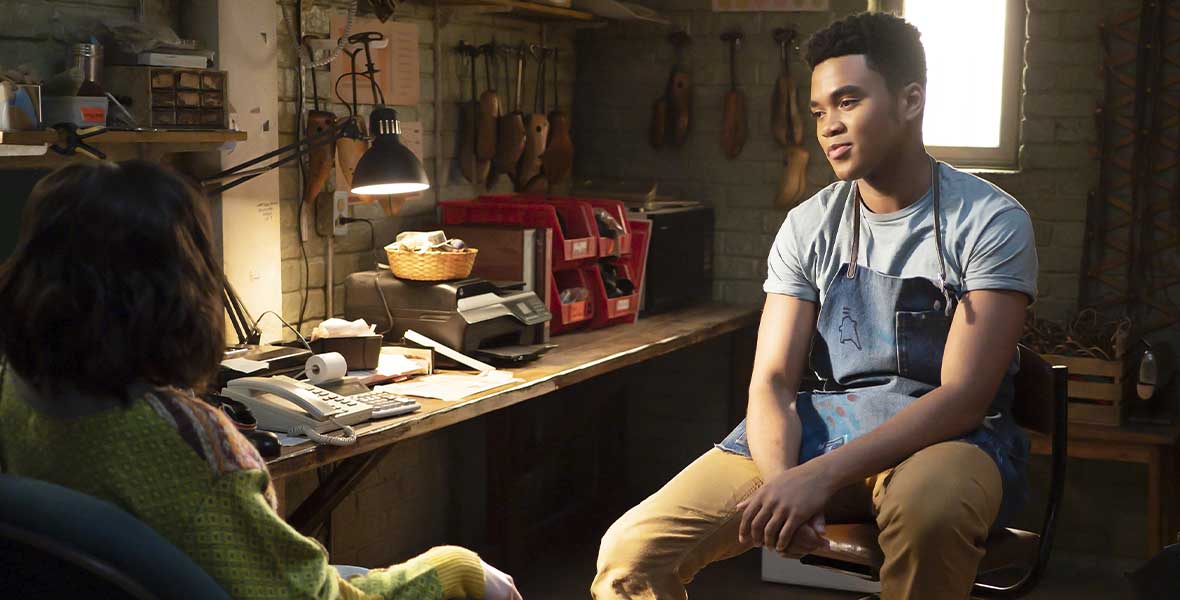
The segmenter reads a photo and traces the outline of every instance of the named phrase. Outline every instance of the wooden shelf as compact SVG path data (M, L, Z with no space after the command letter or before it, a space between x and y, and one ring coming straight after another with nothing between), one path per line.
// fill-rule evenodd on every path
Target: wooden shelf
M456 7L486 7L506 9L510 12L537 18L559 20L594 21L599 17L587 12L540 3L520 0L438 0L439 6Z
M223 143L244 141L248 138L246 132L227 130L110 130L86 139L86 143L103 151L109 160L142 159L156 161L164 160L167 155L190 152L216 151ZM59 134L53 130L37 130L33 131L0 131L0 148L7 146L41 146L46 151L39 155L16 155L0 156L0 169L53 169L72 161L88 161L92 159L80 154L61 156L46 147L60 141Z
M245 132L226 130L149 130L145 131L111 130L87 139L89 143L99 146L106 144L139 144L160 143L183 144L217 144L233 141L243 141L248 138ZM56 143L59 139L59 134L54 130L37 130L35 131L0 131L0 144L17 145L35 145Z

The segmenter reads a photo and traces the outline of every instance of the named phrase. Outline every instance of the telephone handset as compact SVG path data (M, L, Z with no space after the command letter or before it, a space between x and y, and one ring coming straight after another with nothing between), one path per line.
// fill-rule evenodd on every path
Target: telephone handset
M246 404L256 416L259 428L293 434L303 434L317 442L344 445L355 443L355 435L350 425L370 420L373 408L365 404L286 376L269 377L244 377L229 381L221 394ZM322 434L343 428L345 436L327 436Z

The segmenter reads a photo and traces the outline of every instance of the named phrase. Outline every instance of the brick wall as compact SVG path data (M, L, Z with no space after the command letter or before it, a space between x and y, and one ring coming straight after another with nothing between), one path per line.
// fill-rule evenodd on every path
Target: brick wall
M430 8L402 2L395 18L418 25L421 79L421 97L418 106L396 106L401 121L422 121L424 142L424 166L434 188L417 201L408 202L399 214L390 218L376 205L353 206L353 216L373 220L375 231L375 249L371 251L368 227L362 223L348 224L348 233L335 239L335 283L340 284L349 273L374 268L377 261L386 262L382 249L399 231L419 229L436 223L435 205L438 199L470 198L479 193L457 172L459 102L469 97L470 77L454 50L460 40L480 45L494 39L502 44L538 43L544 34L547 45L560 48L558 75L561 96L567 103L572 96L574 67L573 26L553 22L544 28L538 23L500 15L481 15L459 9L448 12L438 42L443 48L442 64L434 64L434 35ZM297 319L302 298L303 264L295 225L300 192L297 167L283 168L280 180L282 245L283 315L289 322ZM325 238L311 232L305 245L309 261L305 333L325 317ZM294 140L296 86L294 53L286 27L280 25L280 139L283 144ZM345 16L349 2L341 0L304 2L304 35L327 35L332 15ZM318 83L321 101L338 115L347 115L347 109L333 98L328 73L320 73ZM441 77L441 147L435 148L435 77ZM335 287L334 310L338 316L343 310L343 290ZM532 75L528 75L522 98L532 99ZM444 160L441 181L435 181L435 160ZM493 191L500 193L512 191L505 177ZM294 16L293 0L279 0L280 6ZM479 90L483 91L484 71L482 61L478 68ZM328 231L327 215L320 211L320 230ZM310 109L311 84L309 78L304 85ZM362 114L367 115L369 107L362 106Z
M14 68L23 65L31 67L43 77L48 77L63 69L67 60L70 44L88 40L90 34L97 32L96 24L104 19L121 18L136 18L138 10L139 0L0 0L0 15L4 15L3 25L0 29L0 67ZM176 28L177 0L147 0L144 4L144 17L147 22L164 24Z
M760 303L767 253L787 210L772 208L773 194L782 172L781 151L769 135L770 99L779 68L771 31L787 25L798 29L802 39L834 20L865 9L864 1L834 0L828 13L712 13L709 0L650 2L695 36L690 61L694 83L692 135L683 148L652 150L645 141L651 103L661 92L674 56L662 29L636 25L585 31L579 36L579 55L596 57L579 61L578 84L581 111L575 117L576 134L583 148L576 165L581 176L658 181L662 190L711 203L717 211L716 280L713 296L722 301ZM1041 267L1038 311L1045 316L1062 316L1076 306L1087 191L1097 183L1097 163L1089 150L1096 137L1092 114L1101 93L1097 25L1106 5L1096 0L1080 2L1030 0L1019 173L980 173L1015 196L1029 210L1034 220ZM740 157L729 162L720 150L721 103L729 82L727 49L717 35L732 28L740 28L747 36L739 56L738 82L748 98L750 137ZM811 154L807 171L807 197L835 179L817 144L813 129L807 129L805 146ZM809 97L809 71L799 56L791 62L801 98Z

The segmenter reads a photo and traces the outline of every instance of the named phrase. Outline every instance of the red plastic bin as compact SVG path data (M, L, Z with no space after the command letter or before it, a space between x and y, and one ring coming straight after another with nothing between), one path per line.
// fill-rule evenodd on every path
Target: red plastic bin
M591 231L597 239L598 257L609 257L630 255L632 247L632 233L628 223L626 207L623 202L618 200L583 197L571 197L540 194L513 194L509 195L481 195L478 200L486 202L541 202L550 203L569 211L585 212L581 205L589 205L592 225ZM597 223L593 216L595 208L601 208L616 219L623 228L623 233L616 238L612 238L599 235ZM616 255L616 244L619 250ZM566 216L563 210L562 217Z
M639 287L632 270L626 261L602 261L613 263L619 275L632 281L636 286L632 294L611 298L607 296L599 265L597 264L582 269L590 281L591 293L595 306L595 311L589 327L595 329L618 324L635 322L638 313L639 295Z
M595 312L594 295L589 269L573 269L555 272L550 284L549 292L551 313L550 330L551 335L557 335L586 328L590 325ZM590 296L587 300L565 304L560 303L560 291L573 287L584 287L590 291Z
M605 257L616 256L616 243L618 248L617 255L626 256L631 254L633 249L633 234L627 216L626 208L623 202L618 200L589 198L578 198L574 199L588 202L592 208L600 208L606 211L619 222L624 231L616 238L599 236L599 257Z
M516 201L499 201L452 200L439 203L442 225L473 224L508 224L529 227L547 227L553 231L553 270L557 271L581 266L597 257L598 251L597 230L592 209L588 204L574 205L562 205L524 200Z

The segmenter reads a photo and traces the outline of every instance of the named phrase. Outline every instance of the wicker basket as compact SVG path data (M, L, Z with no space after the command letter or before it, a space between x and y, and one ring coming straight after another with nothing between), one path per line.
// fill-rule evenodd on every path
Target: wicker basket
M444 281L465 278L471 274L478 249L469 248L456 252L428 252L424 253L386 250L391 271L394 276L403 279L423 281Z

